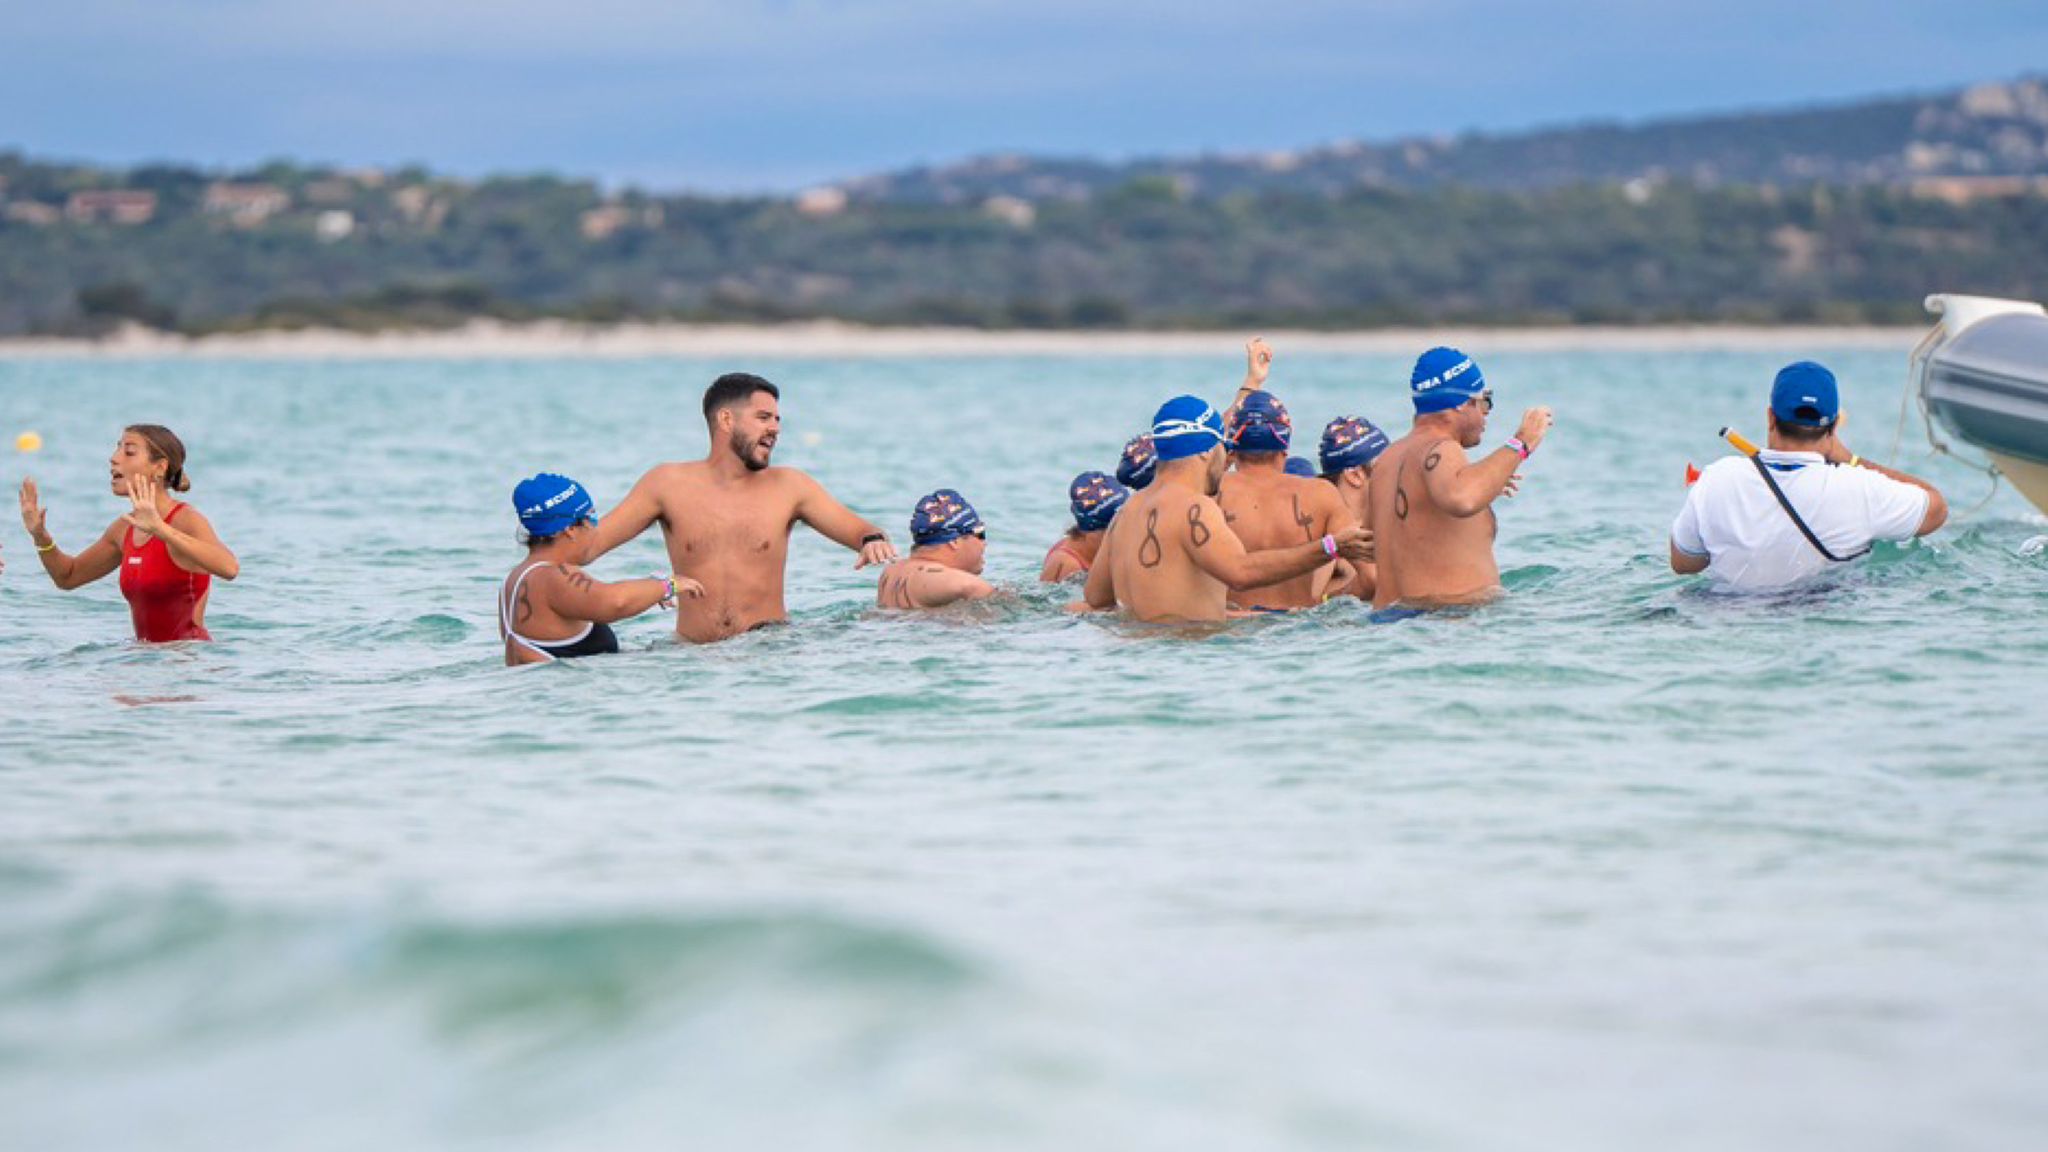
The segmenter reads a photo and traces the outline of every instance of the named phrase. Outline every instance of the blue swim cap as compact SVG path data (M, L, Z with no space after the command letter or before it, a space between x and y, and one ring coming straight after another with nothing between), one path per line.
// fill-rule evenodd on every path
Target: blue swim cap
M522 528L534 539L555 536L582 521L597 522L594 503L589 494L572 479L556 474L542 473L522 481L514 488L513 503Z
M1320 463L1324 474L1332 474L1354 467L1370 466L1389 445L1387 434L1364 418L1345 416L1332 420L1324 430L1319 448Z
M1451 347L1436 347L1427 351L1418 358L1411 375L1411 390L1415 411L1419 414L1447 411L1458 407L1476 397L1486 388L1479 366L1467 355Z
M1141 490L1149 485L1155 476L1157 460L1151 437L1147 435L1140 435L1127 442L1116 470L1116 480L1132 490Z
M1070 486L1070 507L1077 526L1082 532L1093 532L1105 529L1130 496L1129 489L1100 471L1088 471L1076 476Z
M941 545L982 530L983 522L973 507L956 490L940 489L921 499L916 506L910 521L910 530L914 544L920 547Z
M1832 427L1839 413L1839 396L1836 378L1829 369L1815 362L1801 361L1786 366L1777 373L1772 390L1770 407L1772 413L1780 423L1819 428Z
M1225 438L1222 419L1208 403L1195 396L1184 395L1173 398L1160 407L1155 415L1151 436L1155 453L1160 461L1173 461L1200 455L1221 444Z
M1315 466L1304 458L1289 456L1284 463L1284 470L1287 475L1305 478L1315 478L1318 474Z
M1230 447L1233 451L1258 453L1287 451L1291 442L1293 424L1286 408L1271 392L1253 391L1246 396L1234 414L1229 430Z

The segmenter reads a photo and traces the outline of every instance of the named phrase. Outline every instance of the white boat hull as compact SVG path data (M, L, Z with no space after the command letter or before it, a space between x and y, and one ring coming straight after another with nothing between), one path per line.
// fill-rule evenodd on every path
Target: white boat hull
M1985 452L2017 489L2038 508L2048 514L2048 313L2039 304L1974 297L1930 295L1927 308L1941 316L1941 323L1914 354L1914 369L1918 391L1928 416L1951 435Z

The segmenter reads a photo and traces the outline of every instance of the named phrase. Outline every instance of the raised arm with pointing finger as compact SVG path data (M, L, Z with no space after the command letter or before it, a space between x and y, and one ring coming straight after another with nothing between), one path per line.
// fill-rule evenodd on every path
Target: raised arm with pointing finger
M1246 375L1231 403L1222 416L1226 426L1232 422L1239 408L1250 394L1264 389L1270 373L1273 356L1271 347L1263 337L1254 337L1246 343Z

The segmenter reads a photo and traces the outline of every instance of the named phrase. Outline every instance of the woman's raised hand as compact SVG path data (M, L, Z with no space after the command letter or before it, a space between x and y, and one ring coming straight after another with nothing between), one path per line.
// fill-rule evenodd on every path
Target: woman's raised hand
M37 486L32 478L24 478L19 487L18 494L22 522L29 535L40 547L47 538L46 511L40 504Z
M128 492L134 508L122 518L134 528L155 536L163 527L163 521L157 507L157 483L150 478L138 475L130 478L128 484Z

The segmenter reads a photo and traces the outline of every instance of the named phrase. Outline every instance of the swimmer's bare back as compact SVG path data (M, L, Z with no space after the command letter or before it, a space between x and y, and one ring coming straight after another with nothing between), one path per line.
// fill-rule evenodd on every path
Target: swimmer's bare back
M1084 595L1091 608L1105 609L1122 605L1136 619L1148 622L1206 622L1228 619L1227 597L1232 587L1257 587L1304 575L1329 560L1320 541L1250 554L1225 521L1220 506L1211 498L1179 485L1157 483L1131 498L1114 521L1090 575ZM1341 534L1342 547L1359 559L1370 555L1370 536L1354 527Z
M1373 604L1378 608L1396 604L1424 607L1483 602L1500 594L1500 577L1494 554L1496 519L1489 505L1460 516L1442 503L1442 478L1468 467L1468 455L1455 439L1420 430L1392 444L1375 466L1371 521L1379 543Z
M1235 472L1224 478L1217 499L1228 524L1249 551L1284 548L1319 540L1324 535L1337 533L1357 523L1332 487L1319 479L1306 479L1285 474L1277 468ZM1232 608L1288 610L1310 607L1321 602L1320 586L1329 575L1325 565L1313 572L1275 584L1234 593L1229 598Z

